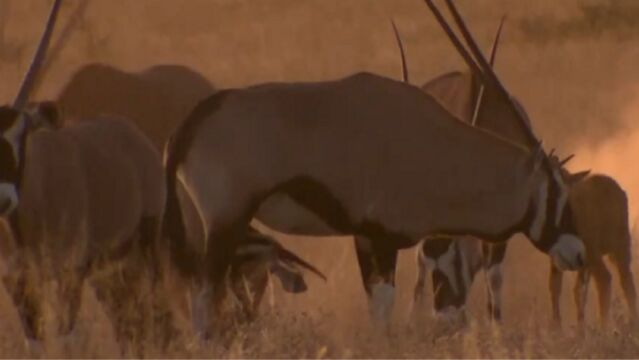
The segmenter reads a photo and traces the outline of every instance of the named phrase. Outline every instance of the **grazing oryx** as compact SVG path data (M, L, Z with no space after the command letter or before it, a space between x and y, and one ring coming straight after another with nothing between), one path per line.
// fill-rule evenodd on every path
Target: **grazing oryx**
M202 75L196 71L187 67L178 65L156 65L137 73L131 73L103 64L96 63L84 66L75 72L59 94L56 100L64 111L65 119L71 123L94 117L100 114L115 114L123 117L137 125L153 142L160 149L169 137L170 133L197 103L201 99L215 92L214 86ZM267 284L269 272L279 278L286 292L299 292L305 290L304 279L298 269L303 268L315 272L314 267L282 247L274 238L252 234L247 240L246 249L237 249L241 253L252 248L251 256L243 255L233 259L235 265L231 282L242 305L240 312L250 318L254 317ZM186 195L180 187L178 193L183 205L183 216L186 221L189 241L196 246L204 243L201 221ZM246 282L250 295L243 290ZM252 280L247 282L238 280L243 277ZM258 247L254 242L259 240ZM246 259L246 263L239 260Z
M565 171L564 177L570 185L569 200L573 210L575 225L586 246L586 266L579 271L574 290L574 296L577 307L577 317L580 324L584 322L586 301L590 276L594 276L599 296L599 312L601 324L607 324L611 297L611 276L602 258L608 255L618 272L630 315L633 320L637 318L636 301L636 292L631 267L631 238L628 220L628 202L625 192L613 178L598 174L589 175L585 172L571 174ZM562 284L562 271L551 263L550 284L553 312L553 319L558 326L561 322L559 302Z
M44 337L42 309L42 285L52 279L58 283L55 293L59 312L58 335L67 334L73 330L80 304L84 279L94 270L102 269L129 254L138 252L142 273L154 275L157 270L153 253L165 202L164 171L159 153L142 133L126 122L115 118L101 117L71 126L61 127L61 119L53 103L43 103L29 110L24 107L44 57L61 2L57 0L53 3L45 31L13 105L0 107L0 156L1 160L0 213L9 220L14 240L13 252L6 254L8 269L3 278L4 285L15 303L26 336L34 346ZM128 296L139 298L140 292L134 284ZM96 288L97 298L104 300L104 292ZM122 335L115 320L116 334ZM128 336L120 336L119 340L128 340Z
M501 316L501 286L502 282L501 267L506 248L506 243L493 244L469 237L451 238L441 236L434 239L426 239L419 248L417 257L418 275L414 292L414 304L421 303L427 272L431 272L434 297L434 309L436 313L448 313L448 310L463 308L474 277L479 269L483 267L488 277L488 308L492 319L499 320ZM422 90L431 95L443 105L448 111L459 119L477 126L490 128L498 134L502 134L497 123L491 126L499 114L487 112L486 107L500 108L500 104L494 103L503 100L486 90L480 79L471 72L450 72L433 79L422 86ZM493 67L504 21L502 18L493 42L489 63ZM401 40L396 30L396 36L401 54L404 74L408 73ZM522 111L523 119L529 124L528 116ZM407 74L403 78L407 82Z
M435 235L470 235L496 242L505 242L513 233L524 232L537 248L550 254L560 268L575 269L582 266L585 254L582 241L575 234L563 179L539 145L531 150L458 120L419 88L369 73L360 73L335 81L308 83L273 83L238 89L222 91L200 103L172 136L166 149L167 203L164 226L176 250L171 252L183 270L202 279L205 301L218 302L223 296L222 282L230 264L229 256L246 235L249 223L254 216L268 224L259 206L273 194L285 194L320 218L339 234L354 234L368 241L357 249L365 284L375 303L386 305L392 302L395 264L398 250L416 245L420 239ZM528 143L539 143L467 31L463 32L475 61L455 36L451 37L470 67L511 106L503 112L504 121L518 124L525 132ZM206 249L195 264L186 254L192 254L185 239L176 188L181 182L196 206L206 232ZM433 11L446 29L452 31L433 5ZM207 330L210 316L203 313ZM280 221L296 220L294 216ZM463 31L463 22L456 17ZM303 235L306 229L297 227Z
M4 107L0 111L3 130L3 158L7 164L14 159L15 177L3 183L5 188L16 187L17 197L2 193L3 215L11 217L11 223L17 246L5 284L18 309L27 337L34 340L42 339L40 304L40 284L50 279L57 280L62 309L59 333L66 334L73 329L80 303L83 282L91 270L104 266L134 251L140 251L142 260L153 270L154 244L159 233L159 221L163 212L164 190L163 171L159 154L141 132L125 121L104 117L57 129L36 127L33 114ZM47 110L36 113L41 118L54 112ZM99 287L96 291L98 299L105 297Z
M595 175L585 178L590 171L584 171L572 174L562 168L562 175L569 188L569 195L577 231L584 241L587 254L586 266L579 271L578 281L575 287L575 299L578 309L578 321L583 322L589 275L594 274L599 292L600 316L602 322L606 322L610 301L610 275L601 258L609 253L618 270L631 317L636 318L636 293L630 266L630 241L626 195L614 179L601 175ZM435 270L432 281L435 292L434 306L436 311L443 311L448 307L459 308L464 306L470 285L477 271L483 266L488 276L488 309L493 319L499 320L501 316L501 263L504 258L506 244L492 244L482 243L481 247L468 238L455 239L440 237L434 241L424 241L418 253L418 278L415 289L415 303L420 301L427 269ZM490 130L520 142L524 138L500 123L492 122L504 107L497 96L482 86L478 78L469 73L452 72L439 77L422 86L423 90L431 94L460 119ZM561 288L561 271L551 263L550 286L554 321L560 324L559 299ZM490 64L493 64L503 22L502 20L492 47ZM601 208L612 209L604 215L596 213ZM520 113L528 119L523 107L519 106ZM557 164L562 167L572 156Z

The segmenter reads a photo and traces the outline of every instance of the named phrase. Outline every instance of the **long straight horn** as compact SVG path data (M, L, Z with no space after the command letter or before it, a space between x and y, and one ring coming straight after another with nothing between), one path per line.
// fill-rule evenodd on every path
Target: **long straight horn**
M403 82L408 84L409 82L408 70L406 61L405 52L402 40L398 30L394 21L392 19L391 22L400 53L401 58L402 70L402 76Z
M491 53L490 57L489 64L492 69L494 69L494 65L496 57L496 54L499 43L501 36L502 29L507 15L503 15L500 21L500 23L497 31L491 48Z
M34 84L37 73L43 62L53 31L62 0L54 0L49 15L46 25L37 48L35 52L31 63L23 79L16 97L13 104L14 108L21 109L27 101L29 97L29 93Z
M466 42L486 77L489 84L493 85L506 101L510 102L513 108L513 111L517 118L520 124L523 128L529 139L529 145L536 143L537 139L532 131L517 109L510 96L501 82L493 71L482 53L476 43L467 27L457 9L451 0L445 0L448 7Z
M490 62L490 66L494 69L494 64L496 56L496 53L501 35L501 33L506 16L502 16L502 17L491 48ZM482 102L485 89L485 85L481 84L478 92L478 96L476 100L475 106L471 123L473 126L477 124L476 123L478 117Z
M465 48L461 42L457 37L454 32L448 24L439 10L434 4L431 0L424 0L427 5L428 6L438 22L449 38L457 50L469 67L473 73L477 74L480 77L486 82L485 76L483 72L475 62L472 57Z

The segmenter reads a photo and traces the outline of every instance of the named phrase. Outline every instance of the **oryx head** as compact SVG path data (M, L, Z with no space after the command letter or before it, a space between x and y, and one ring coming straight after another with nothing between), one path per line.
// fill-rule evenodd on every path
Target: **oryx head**
M577 236L568 199L568 188L565 181L561 175L561 167L554 164L543 150L540 141L536 138L525 117L521 107L515 103L494 72L473 38L452 0L445 1L470 51L466 49L432 0L425 0L432 13L473 73L482 81L482 85L501 98L500 102L505 105L505 110L502 114L513 121L520 129L526 141L524 145L530 149L530 173L533 177L538 171L546 181L541 181L540 189L531 189L535 195L525 220L526 233L536 248L550 255L557 266L563 269L575 269L583 265L585 257L585 250L582 240Z
M481 242L473 238L434 237L424 240L419 250L420 262L432 273L433 307L436 315L446 314L450 315L456 312L463 312L473 279L481 264Z
M12 106L0 106L0 216L9 215L18 206L18 188L24 160L24 144L26 140L26 136L30 130L43 125L56 124L51 126L57 126L58 120L57 111L52 103L45 103L30 109L25 107L28 100L30 91L33 87L38 70L41 66L48 46L62 0L55 0L51 8L45 28L31 63L26 73Z
M267 270L279 280L284 291L291 293L300 293L305 292L308 288L302 272L304 270L311 272L325 281L327 280L325 275L312 265L294 253L284 247L273 238L263 234L252 228L250 228L245 237L243 244L236 249L232 264L235 268L245 267L253 270L244 270L247 271L255 271L256 264L262 264L267 266L263 269Z

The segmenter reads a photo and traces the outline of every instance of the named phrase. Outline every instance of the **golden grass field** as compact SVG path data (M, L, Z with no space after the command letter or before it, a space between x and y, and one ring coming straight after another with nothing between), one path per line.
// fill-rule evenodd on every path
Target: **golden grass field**
M85 63L100 61L132 71L163 63L187 64L201 72L218 88L243 86L268 81L331 80L361 70L401 78L400 63L389 20L395 19L405 43L411 82L418 85L445 71L466 68L421 0L190 0L90 0L83 11L78 11L79 1L66 1L60 13L57 35L73 19L68 35L55 47L34 100L54 98L71 74ZM590 291L586 331L577 332L572 294L575 274L566 274L562 301L564 320L563 331L550 329L550 300L547 283L549 260L520 237L513 238L505 263L503 326L493 326L486 321L484 279L480 272L471 294L469 326L463 329L445 327L430 318L430 308L420 309L416 318L409 316L415 274L415 250L405 250L400 255L395 306L391 336L382 336L370 330L365 295L359 280L351 238L309 239L277 238L329 275L327 284L308 275L309 291L301 295L284 294L276 286L263 303L263 314L255 323L238 328L230 345L199 345L189 331L184 318L178 318L184 333L166 354L150 347L145 354L152 357L282 357L471 358L481 357L588 358L639 358L639 327L629 324L614 272L612 320L608 328L598 327L594 284ZM569 167L573 170L588 168L614 176L628 192L633 226L639 210L639 170L636 159L639 147L639 5L635 0L459 0L458 4L480 44L487 49L502 15L508 16L495 68L508 89L522 101L546 147L556 147L561 154L577 153ZM42 0L0 0L0 98L7 103L14 95L40 33L50 2ZM51 340L43 357L117 357L121 355L104 312L87 286L76 333L70 341ZM16 312L4 289L0 289L0 357L28 357Z

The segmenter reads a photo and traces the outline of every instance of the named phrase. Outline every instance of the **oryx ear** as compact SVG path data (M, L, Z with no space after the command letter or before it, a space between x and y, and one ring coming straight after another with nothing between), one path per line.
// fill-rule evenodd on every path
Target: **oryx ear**
M576 173L570 174L566 180L568 184L568 185L572 185L584 179L590 174L591 170L584 170L586 171L581 171Z
M300 293L305 292L308 288L303 276L300 272L290 268L276 261L271 265L270 269L271 273L279 279L282 286L284 290L289 293Z
M19 112L15 109L9 106L2 106L0 109L0 132L3 133L9 129L14 125L16 120L19 116Z
M62 125L62 118L58 107L56 103L52 101L45 101L37 104L34 109L32 114L33 120L32 126L36 128L44 127L54 129L59 129Z

